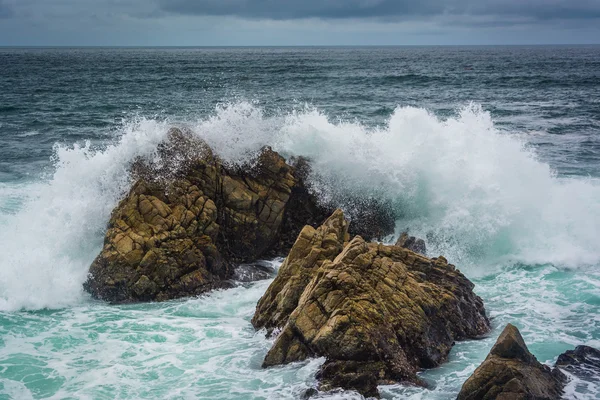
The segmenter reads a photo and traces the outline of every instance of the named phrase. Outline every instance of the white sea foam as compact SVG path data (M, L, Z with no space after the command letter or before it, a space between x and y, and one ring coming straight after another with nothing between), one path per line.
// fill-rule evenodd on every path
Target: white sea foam
M40 182L30 185L21 200L20 210L14 215L3 216L0 231L0 310L11 310L23 308L34 309L63 306L76 303L82 299L82 283L85 279L89 265L99 250L102 242L102 234L112 209L129 186L128 164L138 155L151 155L165 135L166 124L142 120L127 125L120 141L101 150L94 150L89 143L71 147L55 146L55 171L49 182ZM14 190L0 188L0 196L14 196Z
M453 118L441 120L422 108L397 108L385 126L370 129L356 122L332 121L317 110L308 108L284 115L268 116L259 108L249 103L238 103L221 107L209 118L188 121L187 125L210 144L226 161L235 162L247 160L265 144L287 156L300 155L311 157L314 166L313 185L323 198L334 199L342 193L358 193L387 200L398 212L398 229L410 229L411 233L426 238L431 254L444 254L453 262L475 273L501 263L553 263L562 267L577 267L598 263L600 259L600 186L592 179L558 179L548 165L539 161L522 140L497 130L489 114L476 105L464 108ZM56 146L55 171L50 180L29 186L26 198L15 215L3 215L0 226L0 309L60 307L82 301L82 287L89 265L101 247L103 231L110 212L129 187L128 165L137 156L151 157L170 126L169 122L140 119L125 125L118 141L99 150L87 145L70 147Z

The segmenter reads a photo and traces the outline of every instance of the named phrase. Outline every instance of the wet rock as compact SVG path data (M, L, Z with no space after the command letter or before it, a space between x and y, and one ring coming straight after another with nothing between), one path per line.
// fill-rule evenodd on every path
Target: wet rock
M574 350L570 350L560 355L557 360L555 366L585 381L600 382L600 350L587 346L577 346Z
M320 389L329 390L337 388L352 389L368 396L378 396L377 384L403 382L419 385L425 385L416 375L419 369L434 367L445 361L455 341L479 336L490 330L481 299L472 292L473 284L442 257L429 259L402 247L368 243L358 236L348 242L342 213L338 210L320 229L305 228L292 249L278 277L259 303L253 322L256 327L280 331L273 346L266 356L263 365L265 367L303 360L309 357L322 356L328 358L319 373Z
M114 210L109 221L102 251L91 265L89 277L84 286L94 297L111 302L159 301L201 294L216 288L228 287L235 276L234 264L254 262L258 259L286 254L305 225L319 226L329 215L307 188L305 182L310 166L306 159L299 158L291 165L267 146L245 165L232 165L224 162L215 155L207 144L190 132L174 128L169 131L167 140L160 144L155 159L137 159L130 168L135 181L130 191ZM384 229L371 225L371 229L378 232Z
M561 398L566 377L557 369L552 369L538 362L534 355L530 353L519 331L515 326L508 324L485 360L475 371L471 377L464 383L458 396L458 400L488 400L499 399L548 400Z
M167 139L158 149L159 161L138 160L133 167L133 174L138 178L131 190L112 213L102 251L90 268L90 276L84 287L95 297L112 302L157 301L199 294L215 288L226 287L234 274L233 265L238 262L255 261L272 248L280 236L286 207L293 189L297 184L292 167L280 156L266 147L246 169L224 165L206 144L189 133L172 128ZM297 234L302 227L287 223L289 231Z
M235 267L234 271L233 280L240 282L253 282L257 281L270 279L275 277L277 273L276 269L271 266L269 262L256 262L258 263L246 264L241 264Z
M316 396L317 394L318 396L318 390L315 388L309 388L305 390L300 397L301 399L306 400L307 400Z
M426 255L426 246L424 240L417 238L413 236L409 236L407 232L403 232L400 236L395 245L401 247L408 249L414 252L422 255Z
M320 227L316 229L308 225L301 231L288 256L279 269L278 275L259 301L251 324L257 329L266 328L270 334L274 329L283 327L292 311L296 308L301 295L319 267L326 261L332 261L342 250L347 236L348 224L341 210L336 210Z

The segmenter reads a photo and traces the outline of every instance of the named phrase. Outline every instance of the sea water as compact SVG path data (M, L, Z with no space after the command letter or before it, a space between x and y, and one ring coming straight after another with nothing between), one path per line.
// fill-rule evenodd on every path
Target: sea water
M405 230L426 240L430 256L444 255L474 282L492 321L493 331L486 339L456 343L446 365L420 373L430 388L380 386L383 398L452 399L486 355L505 323L517 324L536 358L551 365L559 354L581 343L600 348L600 63L600 46L550 47L243 48L91 49L0 49L0 394L0 398L23 399L198 399L262 399L297 398L316 384L314 374L324 359L267 369L259 367L271 343L248 322L269 281L246 284L197 298L160 303L113 306L93 300L81 289L90 264L99 252L110 212L130 187L129 165L138 157L153 157L170 126L187 127L208 142L225 161L235 164L250 159L266 144L286 157L302 155L312 159L310 183L322 201L336 203L350 193L364 199L382 198L397 214L397 233ZM600 399L598 381L571 380L565 399ZM362 398L356 393L321 394L325 398Z

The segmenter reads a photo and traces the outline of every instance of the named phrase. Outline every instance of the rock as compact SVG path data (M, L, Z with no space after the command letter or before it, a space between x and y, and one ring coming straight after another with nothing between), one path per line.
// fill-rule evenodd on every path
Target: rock
M226 164L215 155L207 144L190 132L173 128L168 132L167 139L158 146L157 157L150 160L140 159L134 162L131 171L135 181L130 191L114 210L109 221L102 251L91 265L89 277L83 287L94 297L115 303L142 301L159 301L201 294L213 289L231 286L235 264L253 262L259 259L286 254L305 225L319 226L329 214L304 184L311 165L304 158L294 159L294 166L288 164L279 154L266 147L245 165ZM389 228L371 223L369 230L379 233Z
M253 321L254 326L280 332L263 362L264 367L304 360L309 357L324 356L327 360L318 374L321 390L330 390L336 388L353 389L367 396L378 396L377 384L396 382L425 385L416 375L419 369L435 367L446 360L452 346L456 340L478 337L490 330L481 299L472 292L473 284L443 258L429 259L402 247L368 243L359 236L345 244L347 228L342 212L338 210L325 224L316 230L309 227L303 230L282 267L278 276L259 303Z
M232 265L237 262L254 261L266 253L285 235L297 234L303 226L286 223L287 232L280 231L292 191L297 185L293 169L281 156L266 147L247 168L227 166L215 156L206 144L189 133L172 128L167 140L158 147L159 161L138 160L132 168L137 180L129 193L114 210L110 219L102 251L90 268L90 276L84 287L95 297L112 302L157 301L200 294L212 289L229 286L227 282L234 275ZM314 198L304 200L315 202Z
M400 236L395 245L401 247L408 249L414 252L422 255L426 255L426 246L424 240L417 238L413 236L409 236L407 232L403 232Z
M251 264L241 264L235 267L234 271L233 280L240 282L253 282L257 281L270 279L276 276L277 272L268 262L259 262Z
M323 223L331 214L333 210L323 205L319 202L315 200L315 196L310 189L308 182L308 178L311 168L308 159L302 157L290 158L290 164L294 169L294 176L298 183L292 187L290 198L284 212L284 218L281 227L281 233L272 249L268 252L267 256L273 257L280 256L286 256L289 251L295 242L300 231L307 225L317 227Z
M305 390L300 397L303 400L307 400L317 395L318 395L318 390L315 388L309 388Z
M475 371L471 377L464 383L458 396L458 400L489 400L498 399L507 400L511 399L536 400L548 400L561 398L566 377L557 369L552 370L547 366L538 362L534 355L530 353L519 331L515 326L508 324L485 360Z
M585 381L598 382L600 381L600 350L587 346L577 346L574 350L570 350L560 355L557 360L555 366Z
M266 328L270 334L274 329L283 327L292 311L296 308L301 295L319 267L326 261L331 261L340 253L347 238L348 225L341 210L336 210L320 227L316 229L308 225L301 231L288 256L279 269L278 275L259 301L251 324L257 329Z
M343 200L338 206L344 210L347 217L351 221L349 231L351 236L360 236L368 240L381 240L394 233L398 216L394 211L393 205L388 201L372 197L362 198L358 195Z

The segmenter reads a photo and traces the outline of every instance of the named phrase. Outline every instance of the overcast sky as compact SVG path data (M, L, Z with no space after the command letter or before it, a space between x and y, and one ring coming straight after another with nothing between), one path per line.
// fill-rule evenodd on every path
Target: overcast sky
M581 44L600 43L600 0L297 0L0 0L0 46L73 45L139 46L286 45L399 45L446 44Z

